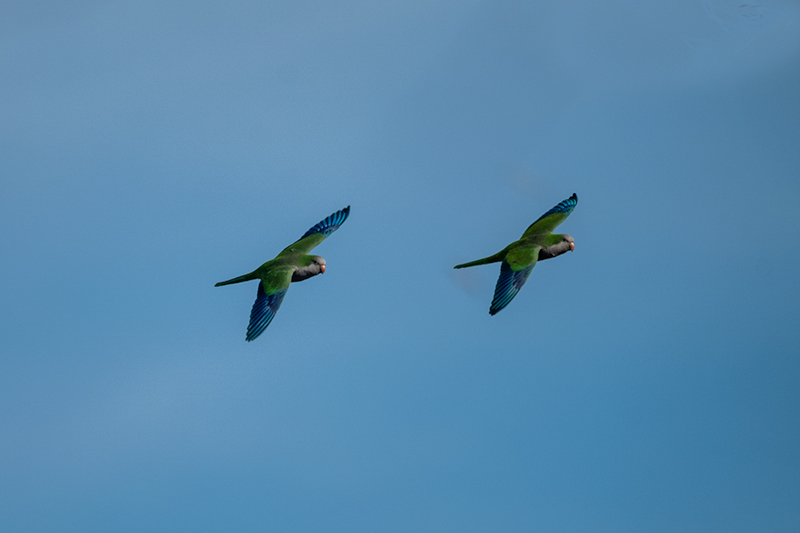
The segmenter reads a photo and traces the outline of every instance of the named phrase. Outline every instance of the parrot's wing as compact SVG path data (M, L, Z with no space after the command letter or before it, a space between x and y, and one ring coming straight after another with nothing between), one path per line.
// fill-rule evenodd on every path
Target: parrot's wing
M528 278L536 263L540 246L519 246L511 249L506 256L501 265L501 271L496 286L494 295L490 309L490 314L494 315L507 306L520 290Z
M258 337L271 322L279 308L290 284L293 270L288 268L270 270L263 275L258 285L257 297L251 311L249 324L247 330L246 340L251 341Z
M577 195L573 193L573 195L555 206L540 217L526 229L522 237L523 238L533 235L552 233L558 225L564 221L574 209L578 200Z
M285 253L308 253L332 233L339 228L349 215L350 210L350 206L347 207L332 214L312 227L297 241L281 252L279 256Z

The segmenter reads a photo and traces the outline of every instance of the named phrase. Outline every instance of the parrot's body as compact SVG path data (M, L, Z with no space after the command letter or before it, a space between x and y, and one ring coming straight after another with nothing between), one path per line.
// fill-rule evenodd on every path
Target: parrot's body
M502 261L501 270L490 309L490 314L494 315L510 303L524 284L538 260L545 260L575 249L574 239L568 234L552 234L553 230L567 218L577 204L577 195L573 194L570 198L563 201L548 211L527 228L519 240L512 243L496 254L485 258L455 266L456 269L498 262Z
M216 283L215 287L252 280L259 280L257 298L251 311L250 320L247 330L246 340L251 341L258 337L271 322L279 308L291 282L298 282L325 272L326 263L323 257L307 254L341 225L349 215L350 206L334 213L308 230L300 239L286 248L272 260L268 261L252 272L229 280Z

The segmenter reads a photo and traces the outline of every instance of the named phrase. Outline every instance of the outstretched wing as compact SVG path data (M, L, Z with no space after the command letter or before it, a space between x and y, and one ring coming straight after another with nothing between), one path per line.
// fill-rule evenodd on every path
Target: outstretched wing
M516 247L509 251L502 263L500 275L497 282L493 299L489 312L494 315L507 306L520 290L528 278L536 263L540 246L526 246L524 247Z
M571 197L561 202L548 211L531 224L523 234L522 238L528 237L532 235L552 233L558 225L566 219L576 206L578 200L577 195L573 193Z
M285 249L280 253L291 252L308 253L332 233L339 228L349 215L350 211L350 206L347 207L332 214L312 227L297 241Z
M247 330L246 340L251 341L258 337L271 322L279 308L291 282L292 269L281 269L269 272L263 276L258 285L257 297L251 311L249 324Z

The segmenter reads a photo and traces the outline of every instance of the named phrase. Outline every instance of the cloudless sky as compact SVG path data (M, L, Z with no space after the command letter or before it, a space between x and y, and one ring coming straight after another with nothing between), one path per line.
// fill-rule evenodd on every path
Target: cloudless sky
M3 316L0 322L0 531L796 531L800 525L800 110L800 5L790 0L676 0L669 2L488 2L472 1L334 2L32 2L5 4L0 22L0 237ZM256 342L243 341L256 283L214 288L213 283L252 271L329 214L350 204L347 223L314 251L327 259L326 274L292 285L275 320ZM488 313L499 265L454 271L452 265L491 255L519 237L530 222L575 191L580 201L560 230L575 237L576 251L538 265L514 302L493 318Z

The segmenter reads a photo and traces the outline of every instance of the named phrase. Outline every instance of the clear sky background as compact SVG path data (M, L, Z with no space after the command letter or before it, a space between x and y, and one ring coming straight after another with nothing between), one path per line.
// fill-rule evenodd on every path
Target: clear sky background
M0 19L0 274L3 280L0 332L0 531L798 531L800 515L800 4L786 0L561 1L557 2L404 1L54 2L5 2ZM256 342L243 341L256 282L214 289L213 283L252 271L329 214L352 205L347 223L315 250L329 262L326 274L292 286L275 320ZM576 251L538 265L517 298L496 317L488 314L499 265L454 271L452 265L492 254L519 237L529 223L575 191L580 203L559 230L575 236Z

